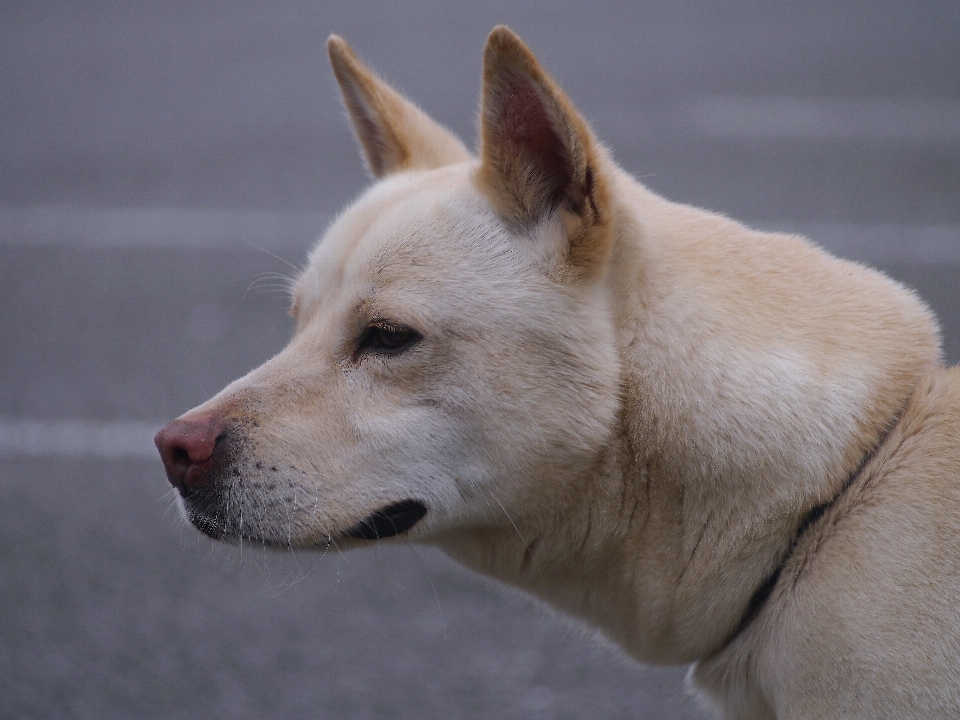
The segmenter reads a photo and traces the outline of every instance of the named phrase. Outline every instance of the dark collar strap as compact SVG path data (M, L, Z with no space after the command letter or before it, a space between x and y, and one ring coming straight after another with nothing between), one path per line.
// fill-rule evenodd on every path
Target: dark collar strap
M895 418L872 449L863 456L855 470L849 475L835 496L809 510L800 523L789 548L776 567L756 589L752 595L738 625L724 645L728 644L752 622L776 586L783 570L804 535L851 486L867 464L876 454L896 427L902 415L902 410Z

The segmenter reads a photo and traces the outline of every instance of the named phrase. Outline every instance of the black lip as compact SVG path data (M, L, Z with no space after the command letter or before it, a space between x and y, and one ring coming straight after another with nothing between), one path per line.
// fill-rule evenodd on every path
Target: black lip
M373 540L391 537L407 531L423 518L427 511L427 507L418 500L407 499L387 506L373 513L365 519L346 531L346 535L359 539Z

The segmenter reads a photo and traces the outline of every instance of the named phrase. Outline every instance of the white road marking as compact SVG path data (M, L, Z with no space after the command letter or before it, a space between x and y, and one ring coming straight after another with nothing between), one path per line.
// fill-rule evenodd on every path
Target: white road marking
M0 456L11 457L45 457L58 456L108 458L147 458L159 460L159 455L153 443L153 435L163 426L164 422L125 421L117 422L101 422L90 420L57 420L53 421L0 418Z
M960 226L909 226L882 224L767 222L756 222L753 226L762 229L801 234L835 254L849 259L878 264L897 263L920 264L955 263L960 262Z
M719 138L767 139L811 139L932 141L960 141L960 100L952 99L896 98L803 97L781 96L750 97L708 96L692 99L681 115L685 115L694 133Z
M153 248L186 249L218 248L251 249L309 248L332 218L326 214L167 209L163 208L93 209L70 207L47 206L30 208L0 208L0 247L48 246L99 249L122 247L146 249ZM900 262L960 262L960 226L913 226L888 224L763 222L746 222L749 226L803 234L833 252L852 259L875 263Z
M0 207L0 246L35 245L52 245L68 247L111 248L190 248L229 247L243 249L252 245L267 248L282 246L297 242L306 246L320 235L330 220L330 215L320 213L164 208L88 208L69 206L42 206L23 208Z

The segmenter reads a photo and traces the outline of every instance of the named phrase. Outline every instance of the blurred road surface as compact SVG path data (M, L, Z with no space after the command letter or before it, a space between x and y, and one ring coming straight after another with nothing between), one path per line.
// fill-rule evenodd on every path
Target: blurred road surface
M178 1L130 3L85 1L66 4L11 2L0 4L0 579L0 716L12 718L703 718L682 688L683 669L640 669L591 634L514 593L461 570L432 549L403 546L328 557L213 545L180 522L150 442L151 432L282 348L290 330L283 285L328 219L367 183L325 58L324 39L336 31L378 70L448 126L472 141L483 39L494 23L507 22L527 40L627 168L666 197L715 209L760 226L801 230L843 255L879 265L926 296L942 318L947 356L960 361L960 4L953 2L606 2L370 3Z

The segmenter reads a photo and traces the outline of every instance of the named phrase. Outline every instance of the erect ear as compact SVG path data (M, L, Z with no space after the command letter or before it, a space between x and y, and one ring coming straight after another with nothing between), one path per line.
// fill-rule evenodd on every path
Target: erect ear
M571 241L571 259L581 263L599 252L608 209L606 199L606 183L600 156L602 152L585 121L580 117L567 97L543 70L533 54L507 26L498 26L489 34L484 53L481 123L481 155L480 182L502 214L519 225L529 225L558 209L562 210Z
M454 135L431 119L362 64L345 41L336 35L330 35L327 44L328 54L356 133L371 172L377 178L399 171L415 169L431 169L472 159L470 153Z

